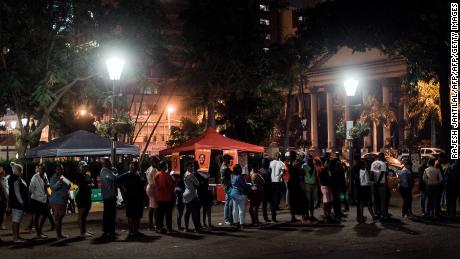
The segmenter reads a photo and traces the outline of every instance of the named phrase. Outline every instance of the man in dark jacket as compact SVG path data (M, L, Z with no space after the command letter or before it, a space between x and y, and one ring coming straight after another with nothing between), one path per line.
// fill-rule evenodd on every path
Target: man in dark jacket
M232 215L231 210L232 198L230 194L232 188L231 181L232 170L230 169L230 165L233 159L233 157L227 154L226 153L223 157L223 162L220 168L220 175L222 180L222 184L224 188L224 190L226 194L226 200L224 208L224 220L226 225L229 225L233 223Z
M346 184L345 179L345 172L341 163L341 161L335 158L330 161L328 168L331 174L332 186L333 206L334 214L337 220L343 217L347 216L341 212L341 203L344 201L345 197Z
M455 217L457 212L456 213L456 208L457 200L460 196L460 171L459 160L457 159L454 163L450 165L448 169L446 174L447 178L446 181L447 203L447 210L448 216L452 216Z
M423 177L422 177L425 170L428 166L427 167L427 162L428 162L426 158L422 158L422 161L420 166L418 170L419 178L419 182L418 186L420 193L420 204L422 213L424 216L426 215L427 197L426 189L427 187L424 181L423 182Z

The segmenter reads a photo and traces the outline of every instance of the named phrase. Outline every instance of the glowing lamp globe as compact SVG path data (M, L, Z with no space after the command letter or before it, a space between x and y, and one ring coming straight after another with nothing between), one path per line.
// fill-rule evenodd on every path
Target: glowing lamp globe
M124 60L116 57L111 58L106 60L106 65L109 75L110 80L120 80L121 74L122 73L125 62Z
M346 95L350 97L355 95L357 87L359 83L357 79L352 78L344 81L344 84Z

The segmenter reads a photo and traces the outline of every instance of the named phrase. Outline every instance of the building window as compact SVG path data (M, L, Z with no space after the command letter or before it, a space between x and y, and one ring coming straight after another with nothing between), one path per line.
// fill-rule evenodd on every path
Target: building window
M158 136L154 135L153 140L156 144L157 141L157 137Z
M265 25L269 26L270 25L270 21L267 19L262 18L259 20L261 25Z
M264 50L263 51L267 53L269 50L270 49L266 47L262 49Z
M144 95L145 94L152 94L152 89L149 87L145 87Z
M163 135L161 135L161 141L164 142L165 142L165 136Z
M270 40L271 38L271 34L267 34L265 37L266 40Z
M268 5L260 4L259 7L261 11L270 11L270 9Z

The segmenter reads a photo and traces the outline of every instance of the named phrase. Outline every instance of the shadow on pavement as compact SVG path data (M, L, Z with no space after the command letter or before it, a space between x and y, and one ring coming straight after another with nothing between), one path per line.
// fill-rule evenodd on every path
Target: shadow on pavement
M336 234L340 232L344 229L344 226L337 227L333 226L335 227L323 227L315 232L315 234L320 236L331 235Z
M152 242L161 238L160 236L151 236L142 234L138 236L129 237L128 235L125 239L117 239L116 242L132 242L147 243Z
M381 221L381 224L383 228L401 232L411 235L419 235L419 232L412 230L404 226L408 224L403 223L400 219L391 218L384 221Z
M29 248L33 248L33 247L47 244L55 242L58 239L54 238L49 238L47 239L40 240L34 239L29 240L25 243L19 244L15 244L11 241L12 242L8 242L8 245L11 245L10 249L18 249Z
M247 238L248 236L236 234L236 233L244 233L244 230L243 232L239 231L221 231L223 230L217 231L213 231L213 229L209 230L203 230L202 229L201 234L207 235L222 236L223 236L239 238ZM233 234L234 232L235 234Z
M74 237L73 237L62 239L61 239L55 243L51 244L51 246L59 247L61 246L65 246L70 243L79 242L85 240L85 238L78 236Z
M152 242L161 238L161 236L153 236L142 234L140 235L131 237L129 236L125 236L127 237L123 238L119 236L115 237L116 238L112 237L100 236L96 238L91 240L91 243L96 245L105 244L116 242L132 242L147 243Z
M413 222L421 223L423 224L437 226L449 228L460 228L459 226L450 225L450 223L457 224L458 224L458 220L454 219L447 219L443 218L437 219L432 219L424 217L416 216L417 217L408 218Z
M353 228L359 237L377 237L381 231L381 229L377 227L375 223L371 223L369 224L356 224Z
M175 233L171 233L165 234L165 235L177 238L180 238L194 240L200 240L204 238L204 236L203 235L195 234L184 232L173 232Z

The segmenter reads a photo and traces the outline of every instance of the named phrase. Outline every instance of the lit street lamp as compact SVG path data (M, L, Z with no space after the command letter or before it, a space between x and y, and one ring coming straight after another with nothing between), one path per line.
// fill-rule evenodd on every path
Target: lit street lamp
M24 128L26 126L28 121L27 118L22 118L21 121Z
M349 133L349 131L353 126L353 120L351 120L350 105L350 99L355 95L357 87L359 83L359 81L354 78L349 78L344 81L344 86L347 97L347 98L345 106L345 118L347 118L346 125L346 139L349 140L349 166L351 166L353 161L353 140Z
M167 111L168 126L169 132L170 134L171 124L171 112L172 114L175 110L175 108L171 106L168 106Z
M115 106L115 81L119 81L122 73L125 62L124 60L117 57L113 57L106 60L106 66L109 74L109 78L112 82L112 101L111 118L113 122L115 118L114 114ZM116 134L112 126L112 138L111 153L111 157L112 165L115 166L116 158L116 143L115 136Z

